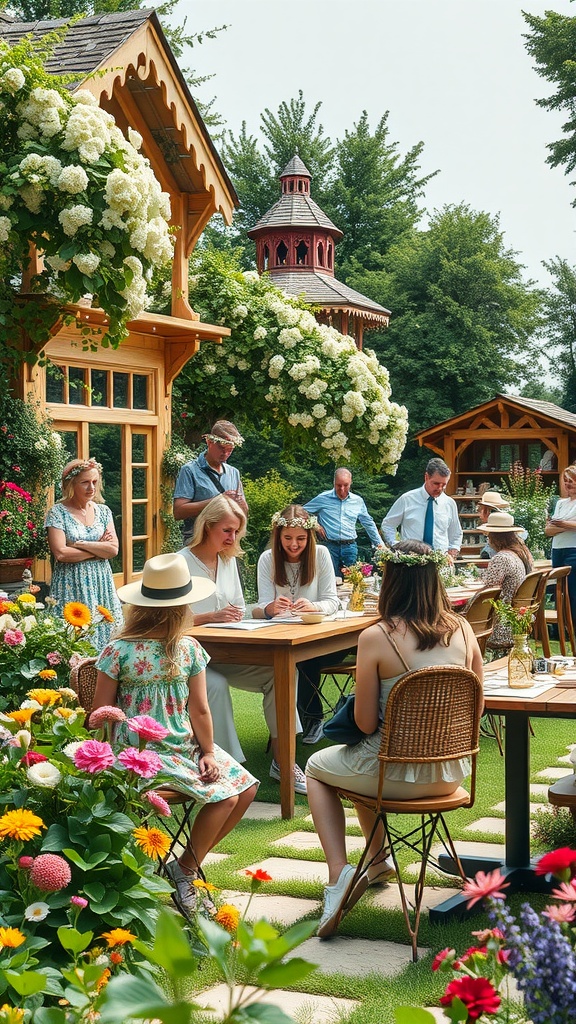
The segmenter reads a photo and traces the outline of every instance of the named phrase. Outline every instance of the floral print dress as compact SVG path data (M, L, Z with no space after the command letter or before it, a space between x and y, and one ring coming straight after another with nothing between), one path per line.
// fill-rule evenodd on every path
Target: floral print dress
M522 561L515 552L508 550L502 550L491 558L487 567L482 573L482 580L486 586L501 586L501 592L500 599L510 604L516 591L525 578L527 571ZM511 629L506 623L496 622L490 641L491 647L512 647L513 642Z
M89 640L99 652L109 640L111 634L123 624L122 608L116 592L110 561L102 558L93 558L74 563L54 562L50 593L58 601L57 609L60 615L65 604L72 601L80 601L87 605L94 616L98 618L97 606L101 605L110 611L114 618L114 623L102 622L90 635ZM62 504L58 503L49 510L45 522L45 528L54 527L63 531L67 542L86 541L98 541L113 519L111 510L105 504L95 503L95 519L91 526L82 523Z
M141 714L149 715L170 730L168 735L161 742L147 744L147 748L156 752L163 763L164 771L157 780L193 797L200 803L216 803L245 791L258 781L236 761L215 744L214 755L220 770L219 778L214 782L201 781L198 762L202 753L193 733L188 713L189 679L204 669L209 661L207 653L192 637L181 637L179 648L179 673L171 678L162 640L112 640L98 657L97 666L99 670L118 682L116 702L129 718ZM126 746L134 743L134 736L122 722L115 734L115 742Z

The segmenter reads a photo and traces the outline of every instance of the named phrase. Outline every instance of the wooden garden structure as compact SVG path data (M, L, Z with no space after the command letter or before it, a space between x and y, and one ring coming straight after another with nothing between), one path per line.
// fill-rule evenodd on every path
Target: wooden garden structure
M47 367L25 367L20 385L22 394L40 402L65 440L70 457L95 456L104 466L105 499L114 511L122 550L114 565L117 584L128 582L141 570L145 559L160 550L162 541L160 471L162 453L170 439L172 383L186 362L197 352L201 343L218 343L231 332L225 327L202 323L188 303L188 258L210 218L217 211L230 224L237 197L153 10L138 10L88 17L72 26L46 66L53 73L79 72L87 76L77 87L90 90L124 132L131 126L143 136L143 150L164 190L171 195L172 224L177 228L173 263L171 315L143 313L129 324L129 337L118 350L86 347L81 328L103 329L106 324L105 313L86 304L71 308L76 320L70 327L56 324L46 349ZM0 14L0 35L11 45L28 33L41 37L65 21L45 21L25 24ZM35 567L38 579L46 571L47 562Z

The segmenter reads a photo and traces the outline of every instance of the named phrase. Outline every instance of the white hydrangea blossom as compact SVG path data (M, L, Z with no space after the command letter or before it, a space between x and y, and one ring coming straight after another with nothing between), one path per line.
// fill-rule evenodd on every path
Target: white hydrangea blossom
M234 397L236 397L239 393L234 384L230 388L230 394Z
M317 403L312 407L311 412L312 416L317 419L323 419L326 415L326 408L322 403Z
M86 190L89 182L88 175L82 166L72 164L63 168L56 183L58 188L62 191L72 194L77 194Z
M267 330L262 326L258 326L255 330L253 336L255 341L263 340L268 334Z
M100 257L93 253L85 253L81 254L77 254L74 256L72 261L84 275L90 276L95 273L100 263Z
M0 79L0 91L5 91L13 94L20 90L25 84L25 77L20 68L8 68L2 75Z
M8 240L11 229L11 223L10 219L4 216L0 216L0 242L5 242Z
M271 378L276 379L279 377L286 361L283 355L277 354L270 359L268 366L268 373Z
M72 207L66 208L60 212L58 218L66 235L73 237L77 232L79 228L85 225L92 224L93 216L93 212L91 208L82 204L78 204Z

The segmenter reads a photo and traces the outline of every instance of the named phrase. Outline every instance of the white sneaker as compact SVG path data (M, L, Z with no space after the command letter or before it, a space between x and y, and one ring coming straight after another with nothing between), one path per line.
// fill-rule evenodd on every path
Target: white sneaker
M324 894L324 906L317 933L319 937L326 938L332 935L338 926L342 918L355 904L365 891L368 885L368 879L366 874L362 874L351 889L356 869L351 865L345 865L336 883L332 886L325 887ZM345 911L343 908L346 903Z
M323 719L312 719L309 727L302 738L302 744L314 745L324 738L323 731Z
M292 769L293 773L293 784L295 792L303 795L307 795L307 790L305 774L297 764L294 764ZM276 781L280 782L280 771L279 766L276 760L272 760L269 773L270 777Z

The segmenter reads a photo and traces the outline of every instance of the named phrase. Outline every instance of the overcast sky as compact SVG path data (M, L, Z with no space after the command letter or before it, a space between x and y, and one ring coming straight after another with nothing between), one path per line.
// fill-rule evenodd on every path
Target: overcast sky
M559 137L562 118L536 107L535 99L547 94L547 85L533 69L521 35L527 30L520 10L543 15L545 8L576 17L576 7L567 0L527 0L522 6L512 0L282 0L178 0L176 18L188 17L187 29L195 32L226 24L230 27L214 40L188 51L180 63L215 77L200 90L202 100L216 96L215 106L235 134L245 119L250 133L259 134L259 113L267 106L273 110L302 90L309 107L322 100L320 119L328 136L336 141L367 109L372 128L389 109L390 140L398 141L402 153L421 139L425 145L421 164L423 172L441 170L427 187L426 204L429 212L448 203L465 202L475 209L499 215L507 246L518 251L528 275L546 284L549 278L540 261L559 255L576 265L576 211L570 205L576 193L561 169L551 169L546 163L546 144Z

